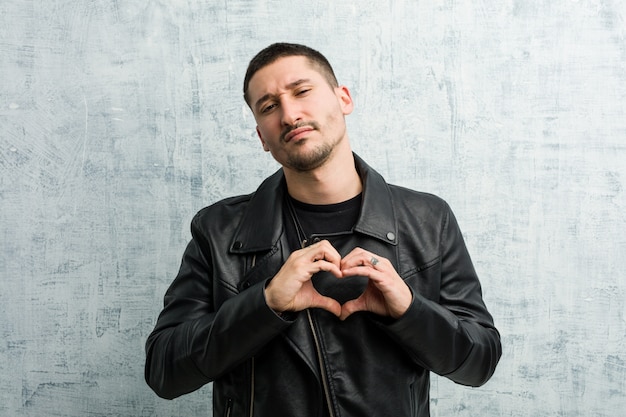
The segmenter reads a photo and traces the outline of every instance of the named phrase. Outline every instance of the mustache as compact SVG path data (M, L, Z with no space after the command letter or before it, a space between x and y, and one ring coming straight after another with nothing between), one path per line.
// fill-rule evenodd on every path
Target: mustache
M319 129L319 125L316 122L312 121L310 122L300 122L290 126L286 127L282 132L280 136L281 141L284 141L287 134L296 129L307 126L317 130Z

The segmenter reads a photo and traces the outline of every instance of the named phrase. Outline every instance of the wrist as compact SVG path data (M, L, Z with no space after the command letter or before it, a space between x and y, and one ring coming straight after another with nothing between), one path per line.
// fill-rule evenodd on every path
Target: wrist
M283 312L279 307L275 305L272 300L271 291L269 288L269 284L267 285L266 285L263 291L265 302L268 307L275 313L280 316Z

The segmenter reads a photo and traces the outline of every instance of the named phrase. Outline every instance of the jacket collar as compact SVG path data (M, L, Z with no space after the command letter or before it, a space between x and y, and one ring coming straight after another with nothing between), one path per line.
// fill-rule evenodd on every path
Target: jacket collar
M276 243L283 232L283 210L286 185L283 172L280 168L276 173L264 180L257 190L251 196L248 206L231 244L231 251L235 253L246 253L270 250ZM397 244L397 225L389 187L382 176L368 165L358 156L354 154L355 166L363 184L363 190L361 211L354 230L393 245Z

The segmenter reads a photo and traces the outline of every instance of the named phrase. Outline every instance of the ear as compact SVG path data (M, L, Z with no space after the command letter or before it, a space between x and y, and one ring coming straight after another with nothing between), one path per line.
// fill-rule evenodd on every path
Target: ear
M337 96L344 115L348 115L352 112L354 108L354 104L349 90L346 86L338 86L335 90Z
M263 138L259 129L257 125L256 130L257 134L262 144L263 149L267 152L269 152L269 149L266 143Z

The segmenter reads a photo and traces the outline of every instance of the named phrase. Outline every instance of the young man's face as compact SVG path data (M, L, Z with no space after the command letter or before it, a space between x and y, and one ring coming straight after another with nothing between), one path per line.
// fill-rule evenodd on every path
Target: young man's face
M264 149L269 152L283 167L299 171L309 171L322 165L332 153L338 143L346 138L345 115L351 113L353 106L349 91L344 87L332 87L319 71L305 56L292 56L279 59L256 72L250 81L248 91L251 108L257 123L257 131Z

